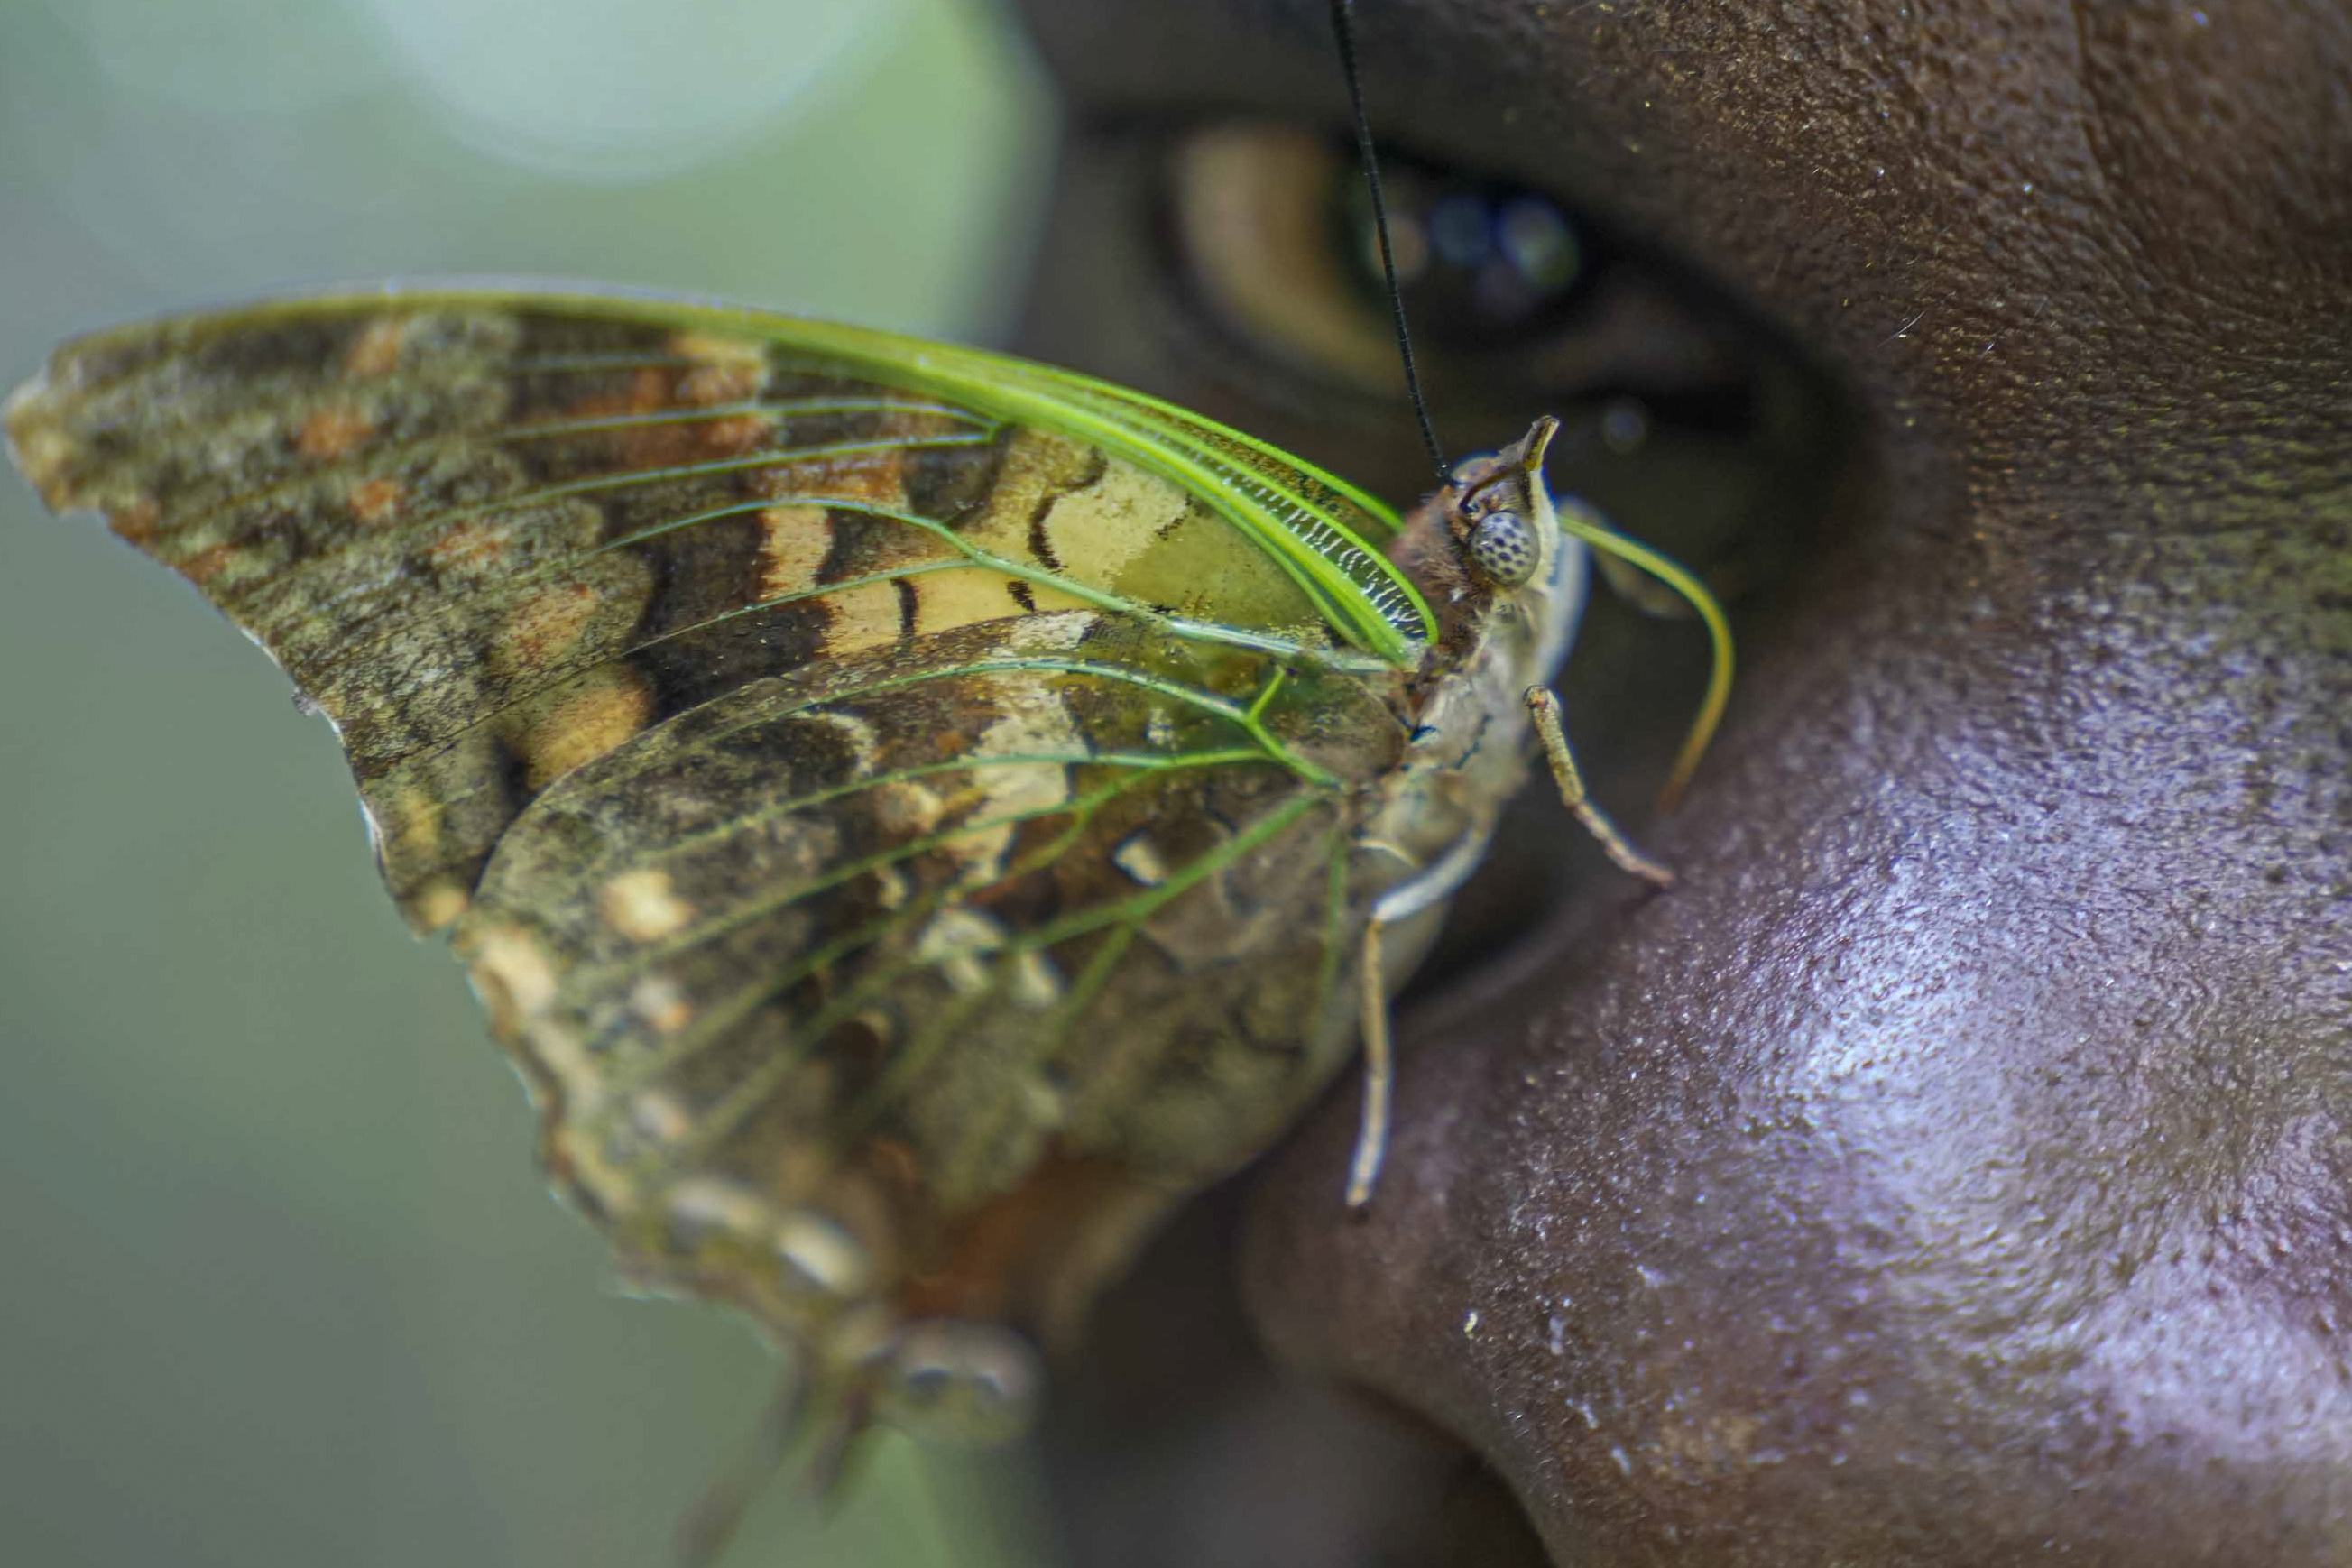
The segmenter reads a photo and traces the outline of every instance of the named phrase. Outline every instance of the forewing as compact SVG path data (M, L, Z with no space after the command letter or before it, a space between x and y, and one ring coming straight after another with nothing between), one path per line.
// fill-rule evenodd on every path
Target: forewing
M420 931L455 923L497 1024L545 1097L550 1163L646 1272L732 1298L795 1330L821 1301L884 1297L906 1312L1044 1312L1124 1189L1164 1197L1244 1159L1326 1075L1346 1031L1344 932L1365 900L1347 857L1360 791L1401 749L1362 626L1409 625L1412 607L1348 598L1369 529L1340 486L1247 445L1218 459L1257 463L1314 568L1235 521L1232 498L1141 450L1118 400L962 395L882 338L734 312L607 298L446 293L330 298L123 330L68 345L8 407L16 456L54 509L96 508L121 537L184 574L269 650L341 733L394 895ZM952 350L964 385L988 363Z

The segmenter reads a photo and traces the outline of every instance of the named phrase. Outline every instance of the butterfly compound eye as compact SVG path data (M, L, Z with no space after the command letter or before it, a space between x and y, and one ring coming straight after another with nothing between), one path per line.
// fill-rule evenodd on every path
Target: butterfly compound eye
M1008 1331L980 1323L932 1320L909 1326L899 1338L880 1397L882 1414L890 1423L919 1437L977 1444L1008 1441L1027 1430L1034 1417L1039 1378L1034 1354L1024 1342Z
M1526 584L1534 574L1538 561L1537 542L1531 527L1520 514L1508 510L1496 510L1480 520L1471 533L1466 546L1472 560L1481 572L1502 586L1514 587Z

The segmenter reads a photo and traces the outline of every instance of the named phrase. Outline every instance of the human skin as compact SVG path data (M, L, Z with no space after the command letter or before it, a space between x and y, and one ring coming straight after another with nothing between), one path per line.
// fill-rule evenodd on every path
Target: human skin
M1279 1363L1381 1393L1462 1438L1505 1479L1557 1563L2339 1563L2352 1559L2352 15L2329 5L2082 5L1368 3L1359 9L1367 91L1384 140L1599 210L1685 261L1828 367L1862 414L1854 457L1813 552L1748 620L1735 721L1676 814L1642 826L1683 882L1660 898L1598 879L1512 958L1403 1017L1395 1142L1373 1212L1350 1224L1338 1205L1355 1106L1338 1093L1250 1194L1241 1266L1253 1326ZM1128 123L1226 113L1335 127L1340 111L1321 0L1028 0L1030 26L1071 107L1070 151L1029 335L1037 349L1245 417L1104 288L1138 237L1103 230ZM1397 426L1302 428L1286 410L1278 433L1352 473L1392 474Z

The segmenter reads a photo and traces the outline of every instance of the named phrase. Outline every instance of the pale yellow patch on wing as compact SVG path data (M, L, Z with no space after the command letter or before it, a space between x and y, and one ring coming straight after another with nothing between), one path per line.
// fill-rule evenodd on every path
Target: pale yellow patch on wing
M368 824L376 842L380 859L390 865L436 865L441 857L446 808L441 799L429 790L404 784L394 793L368 809Z
M745 401L758 395L768 375L764 345L749 340L694 331L682 331L672 336L668 346L674 354L698 363L680 378L677 394L682 402L698 405Z
M918 942L915 955L918 961L936 966L951 988L961 994L972 994L987 989L989 979L985 958L1003 947L1008 936L1001 922L979 911L960 907L949 909L931 921Z
M764 1245L773 1234L778 1215L771 1205L741 1184L707 1175L688 1175L672 1184L663 1194L663 1204L672 1225L690 1246L713 1232L753 1246Z
M692 1114L677 1095L662 1088L641 1089L628 1099L627 1105L629 1124L637 1131L658 1143L674 1144L683 1140L693 1131Z
M1190 515L1151 538L1140 552L1125 563L1118 589L1146 602L1170 606L1183 614L1238 626L1295 631L1320 623L1305 594L1282 569L1275 557L1232 522L1202 507L1195 507Z
M610 926L633 941L643 942L657 942L685 928L696 916L693 906L677 896L668 872L657 868L646 868L622 873L606 881L595 894L599 912Z
M894 910L904 906L908 890L908 880L896 866L877 867L871 874L875 884L877 900L885 910Z
M295 444L298 454L309 458L323 460L342 456L364 441L373 431L374 423L363 411L345 405L320 408L305 418L297 434Z
M1050 958L1041 951L1032 948L1017 952L1011 960L1010 994L1018 1005L1035 1010L1045 1010L1062 999L1065 990L1063 980Z
M470 905L470 895L466 889L448 879L437 879L427 883L411 895L408 903L412 919L426 932L437 931L455 922Z
M829 613L823 645L824 654L836 657L866 648L898 642L902 627L901 602L897 584L887 579L829 592L821 599Z
M470 576L483 576L498 571L514 546L505 527L484 519L467 519L455 523L425 550L427 560L436 571Z
M1111 855L1112 863L1142 887L1157 888L1167 879L1170 868L1144 833L1139 832L1129 836L1117 846Z
M30 482L54 505L61 506L75 499L51 494L66 467L79 451L76 441L55 425L31 423L29 416L24 424L10 432L16 462Z
M1013 437L997 481L982 504L981 513L958 528L960 537L979 549L1005 559L1050 569L1052 563L1034 553L1031 520L1055 497L1077 488L1095 462L1089 448L1067 438L1024 427ZM1047 582L1030 581L1028 587L1038 614L1085 607L1087 602Z
M1004 711L982 732L968 754L973 788L982 799L971 816L974 821L1035 816L1066 802L1072 795L1066 763L1049 761L1011 761L995 759L1066 756L1087 751L1084 739L1051 683L1042 677L1017 676L1003 679L996 689ZM969 885L984 884L999 876L1019 825L1006 819L989 828L958 835L945 846L962 866L962 880Z
M975 568L932 573L912 579L917 594L917 634L925 635L1030 613L1011 595L1012 579L997 572ZM1045 592L1059 599L1069 599L1067 595L1048 587Z
M1091 607L1087 600L1050 583L1032 583L1030 587L1031 596L1038 614L1050 614Z
M383 375L396 368L412 325L406 317L392 316L374 321L361 331L346 350L342 366L347 376L364 378Z
M862 714L845 709L819 709L799 715L799 722L825 725L842 734L852 747L853 766L856 775L862 776L872 770L880 754L880 736L873 722Z
M787 1280L803 1283L809 1289L831 1298L849 1299L867 1290L873 1269L867 1253L842 1226L825 1216L808 1211L797 1211L782 1215L774 1227L775 1254L787 1271Z
M946 814L947 804L937 792L917 780L895 780L874 786L867 796L877 826L893 837L912 838L935 830Z
M1042 606L1038 616L1025 618L1008 629L1004 642L1008 650L1017 654L1034 654L1069 651L1076 648L1097 623L1099 616L1090 611L1047 613Z
M492 666L506 674L547 669L572 655L600 609L600 595L585 584L574 584L551 587L525 599L509 614L489 650Z
M597 1064L576 1033L548 1018L527 1026L523 1036L525 1047L547 1072L563 1085L568 1103L575 1114L587 1115L601 1106L604 1097Z
M766 346L758 340L722 333L687 329L673 333L667 343L667 351L676 357L707 363L715 366L760 366L765 363Z
M1192 505L1186 494L1170 482L1130 465L1113 462L1098 481L1055 501L1044 520L1042 531L1066 574L1092 587L1114 588L1124 570L1153 545L1161 531L1182 521Z
M535 708L513 742L526 761L528 785L535 791L618 746L641 731L651 717L654 700L642 677L626 666L608 665L591 670L566 687L553 701Z
M766 508L759 515L763 532L761 552L761 597L777 598L812 589L832 544L832 531L825 507L814 505L781 505Z
M629 1005L632 1011L660 1034L675 1034L692 1020L695 1009L676 983L666 976L647 974L637 981L629 993Z
M558 992L558 976L545 951L529 931L512 925L497 925L467 932L466 946L471 960L468 972L471 985L490 1014L494 1033L509 1038L550 1009Z
M995 482L982 501L981 514L960 526L960 536L981 549L1009 559L1032 561L1030 531L1032 520L1048 501L1081 484L1095 462L1090 449L1076 440L1024 426L1013 434Z

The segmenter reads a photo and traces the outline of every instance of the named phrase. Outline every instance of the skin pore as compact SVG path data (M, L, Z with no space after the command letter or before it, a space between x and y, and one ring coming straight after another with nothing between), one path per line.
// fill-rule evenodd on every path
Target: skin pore
M1346 1085L1235 1203L1249 1324L1279 1363L1372 1391L1462 1441L1508 1486L1552 1563L1975 1564L2058 1553L2083 1563L2342 1563L2352 1547L2352 16L2326 4L2216 6L1366 0L1358 21L1374 127L1419 161L1546 195L1687 272L1687 319L1785 351L1821 387L1803 482L1741 470L1805 516L1742 611L1744 671L1727 735L1673 816L1621 818L1683 879L1666 896L1589 875L1560 910L1466 919L1487 963L1456 963L1436 1001L1402 1014L1395 1142L1372 1213L1348 1224L1338 1205L1355 1110ZM1342 124L1322 0L1027 0L1027 20L1069 107L1065 161L1024 347L1202 406L1406 500L1427 483L1407 416L1384 400L1328 394L1251 356L1245 309L1206 325L1173 287L1159 190L1169 142L1200 123ZM1673 622L1631 620L1571 664L1568 723L1613 806L1639 803L1684 716ZM1439 342L1437 418L1464 445L1544 409L1507 378L1449 406ZM1543 887L1572 827L1538 800L1515 816L1495 859Z

